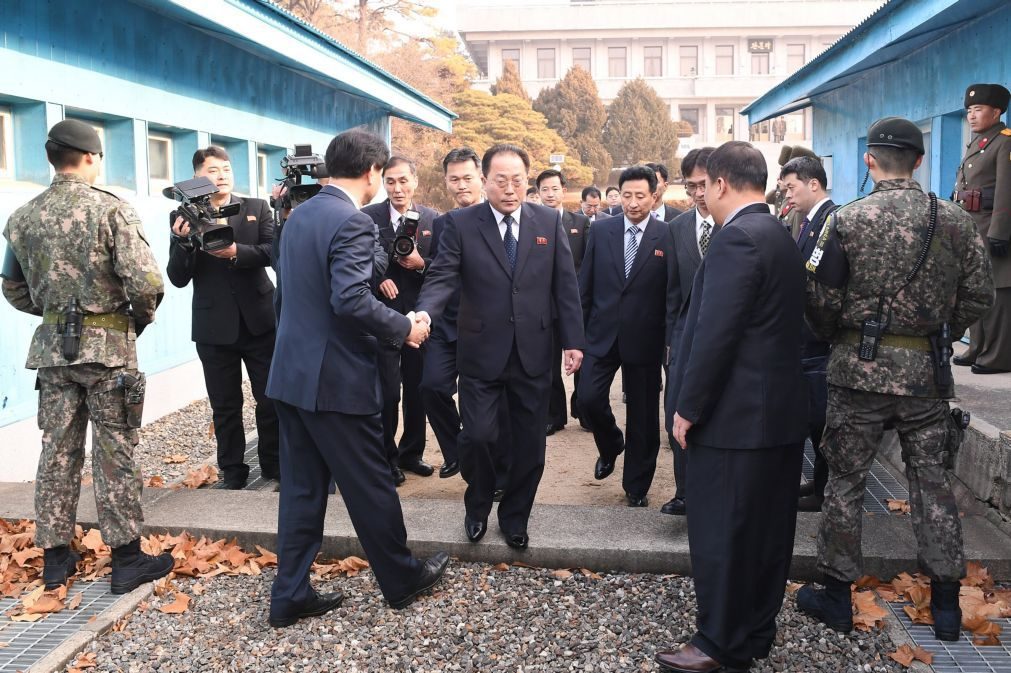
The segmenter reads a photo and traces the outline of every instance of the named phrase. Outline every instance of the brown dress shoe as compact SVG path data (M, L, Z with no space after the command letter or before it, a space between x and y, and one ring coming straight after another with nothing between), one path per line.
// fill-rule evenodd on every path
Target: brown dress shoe
M726 671L737 671L743 669L736 669L726 668L693 645L689 643L679 650L659 652L655 655L654 660L663 670L678 673L716 673Z

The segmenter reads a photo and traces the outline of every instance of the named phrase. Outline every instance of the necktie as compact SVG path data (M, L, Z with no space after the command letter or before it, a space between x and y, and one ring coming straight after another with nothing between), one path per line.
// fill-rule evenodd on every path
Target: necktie
M805 217L802 222L802 227L798 234L798 238L797 240L799 244L803 239L810 225L809 219Z
M702 257L706 255L710 241L712 224L708 220L704 220L702 224L702 231L699 240L699 246Z
M512 227L514 221L511 215L506 215L501 222L506 225L506 229L503 241L507 258L510 264L510 269L514 272L516 267L518 242L512 231Z
M637 251L638 244L637 237L638 227L635 225L629 225L627 229L627 240L625 248L625 278L629 276Z
M406 220L404 216L401 216L398 221L398 225L396 230L396 234L399 235L403 229L404 225L405 227Z

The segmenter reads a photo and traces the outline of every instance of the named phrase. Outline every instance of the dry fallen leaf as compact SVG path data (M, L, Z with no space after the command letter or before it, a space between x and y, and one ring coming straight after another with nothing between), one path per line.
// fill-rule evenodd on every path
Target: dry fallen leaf
M875 593L870 591L853 592L852 599L855 612L853 619L854 625L858 630L869 631L873 628L880 626L887 615L888 611L877 603Z
M67 609L73 610L77 609L80 605L82 601L83 597L83 593L78 593L73 597L67 605Z
M157 609L161 612L168 614L180 614L188 610L190 601L191 600L189 596L181 592L176 592L174 601L169 604L161 606Z
M93 652L81 652L67 670L67 673L81 673L82 670L94 668L97 666L97 654Z
M586 577L592 579L602 579L601 575L586 568L580 568L579 571Z
M189 457L185 454L172 454L164 457L162 461L166 464L176 464L183 463L187 461Z
M35 622L41 620L45 615L41 613L31 614L23 613L25 614L18 614L9 616L11 620L17 622Z
M909 667L915 659L929 666L933 663L933 654L918 646L914 648L907 644L904 644L895 652L889 654L888 656L905 667Z
M499 563L492 567L496 570L501 571L505 571L509 570L510 566L508 564L504 563Z
M165 482L164 478L158 475L154 475L145 482L145 486L152 488L165 488Z
M218 473L217 468L212 465L204 465L188 472L182 481L182 487L193 489L197 489L205 485L211 484L218 481Z
M794 595L806 584L802 583L797 583L792 581L787 583L786 592L791 595Z
M908 500L902 499L886 499L886 503L889 511L904 514L909 514L911 510Z
M572 577L573 573L571 571L564 569L560 569L552 571L552 575L556 578L563 581L568 579Z

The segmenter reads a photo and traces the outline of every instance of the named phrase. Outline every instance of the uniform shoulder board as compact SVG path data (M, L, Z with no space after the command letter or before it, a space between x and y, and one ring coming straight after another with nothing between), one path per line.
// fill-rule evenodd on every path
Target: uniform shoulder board
M848 280L849 270L848 261L839 241L838 234L836 228L838 212L833 212L824 225L815 247L806 263L806 270L817 282L832 288L842 288Z
M90 188L94 190L102 193L112 197L118 201L123 200L119 196L109 191L105 190L91 184Z
M1011 136L1011 128L1006 128L1000 131L1000 133L1005 136Z

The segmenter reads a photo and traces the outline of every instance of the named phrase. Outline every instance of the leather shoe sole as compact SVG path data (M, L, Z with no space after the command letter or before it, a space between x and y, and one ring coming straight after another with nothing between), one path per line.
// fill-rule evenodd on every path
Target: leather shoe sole
M981 375L997 374L1008 373L1009 370L1007 370L992 368L976 364L971 365L971 373Z
M277 628L281 628L293 625L300 619L318 616L322 615L340 606L344 599L343 593L338 592L318 595L306 605L298 613L285 617L280 617L276 618L272 616L268 618L268 622L271 627Z
M434 472L434 468L423 461L419 461L415 463L401 464L398 466L402 471L406 471L424 477L431 476Z
M439 469L439 478L449 478L461 472L458 460L450 463L446 463Z
M597 480L603 480L612 474L615 468L615 461L607 462L603 458L598 458L594 471L594 478Z
M390 605L395 609L402 609L413 603L417 597L433 588L442 578L449 563L450 558L447 552L439 552L427 559L422 569L422 576L417 587L406 596L395 601L390 601Z

